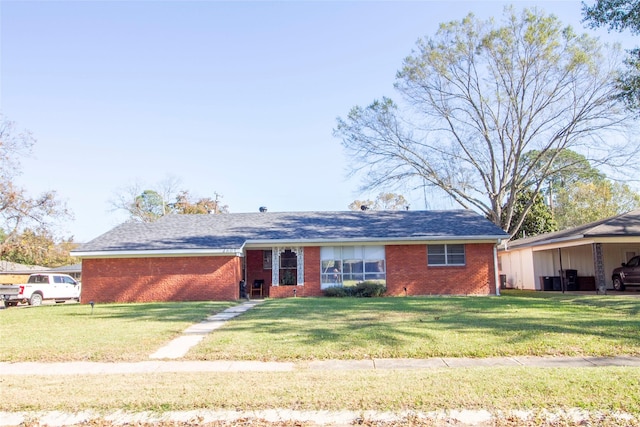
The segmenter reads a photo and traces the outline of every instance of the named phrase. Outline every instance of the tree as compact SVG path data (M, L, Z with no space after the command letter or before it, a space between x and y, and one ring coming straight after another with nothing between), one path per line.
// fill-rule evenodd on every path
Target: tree
M13 242L6 250L3 259L13 262L29 265L38 265L48 267L55 267L73 264L79 261L75 258L70 256L69 252L79 245L71 238L58 241L48 230L36 230L26 229L15 238Z
M565 150L558 154L553 165L553 174L547 177L548 185L542 190L549 209L559 229L565 229L630 211L640 206L640 194L636 193L627 185L609 180L602 172L592 166L585 156L570 150ZM531 216L537 217L545 214L535 209L535 205L524 220L523 229ZM538 154L534 152L525 154L525 159L538 158ZM532 235L530 230L526 235ZM539 166L533 165L534 170ZM546 155L556 154L551 152Z
M397 75L396 88L404 102L400 105L386 96L366 107L355 106L345 119L339 117L334 134L341 138L346 151L352 161L352 174L366 173L364 187L382 187L403 182L419 186L422 182L445 193L464 208L479 210L498 226L508 225L510 233L516 234L537 199L530 198L521 211L516 211L518 195L527 187L536 196L554 171L553 165L560 154L567 149L590 154L589 160L595 164L611 163L614 157L627 158L632 145L625 141L607 138L609 133L624 130L630 114L615 97L616 51L606 50L597 40L585 35L578 36L570 27L563 27L557 18L528 10L517 15L512 8L506 8L504 21L500 26L492 20L482 21L470 15L461 21L441 25L435 37L418 40L416 51L404 60L404 65ZM523 155L536 151L536 156L524 162Z
M555 209L555 217L561 230L581 225L627 212L634 209L640 208L640 194L633 191L627 185L604 179L588 182L577 182L570 186L561 188L557 197L557 205Z
M215 193L215 199L207 198L201 198L194 201L187 190L180 192L176 198L176 202L170 205L171 212L178 214L210 214L229 213L228 205L221 205L221 194Z
M554 218L553 214L548 205L544 203L544 196L539 193L533 195L531 190L523 190L518 196L515 208L516 214L514 218L520 215L532 198L534 203L526 215L522 224L517 233L512 236L512 240L529 237L558 230L558 225ZM502 227L505 228L512 228L510 227Z
M541 192L545 197L547 204L553 213L556 196L563 188L568 188L579 182L589 182L600 181L606 179L605 175L592 166L586 157L572 150L566 149L559 152L556 150L550 150L544 154L542 154L535 150L524 154L523 161L527 168L531 168L533 178L530 183L529 187L534 187L538 181L543 180L545 175L547 184L541 188ZM544 172L544 167L549 163L552 157L556 157L548 171ZM520 204L523 200L519 195L518 201Z
M62 203L57 201L55 191L48 191L36 197L32 197L27 194L26 190L16 185L15 179L21 172L19 157L29 153L36 140L28 131L19 132L16 128L15 123L10 121L0 114L0 227L3 231L0 241L0 256L4 256L8 249L15 244L17 238L27 228L49 230L56 219L69 218L70 214Z
M408 203L404 196L399 194L382 192L377 197L375 201L367 200L356 200L347 207L351 210L400 210L408 208Z
M640 0L598 0L594 5L589 7L583 3L583 9L585 20L589 22L592 28L608 26L609 30L624 31L628 29L632 34L636 34L640 33ZM635 48L628 51L628 56L625 62L627 68L618 79L618 86L620 90L619 96L628 105L630 109L640 110L640 48Z
M115 210L123 210L127 212L131 220L142 222L153 222L165 215L172 214L216 214L229 212L228 206L221 203L221 194L215 193L215 198L204 198L194 199L187 190L175 191L180 181L172 177L166 179L154 189L140 190L140 185L136 184L121 192L111 204Z
M130 206L130 211L133 216L140 219L143 222L152 222L167 214L167 209L166 204L162 196L157 192L153 190L144 190L142 193L135 197Z
M153 222L169 212L168 204L169 200L177 196L177 189L180 184L179 178L169 176L159 183L153 186L155 189L145 188L139 183L135 183L126 188L117 190L116 194L110 203L114 211L126 211L130 219L141 222Z

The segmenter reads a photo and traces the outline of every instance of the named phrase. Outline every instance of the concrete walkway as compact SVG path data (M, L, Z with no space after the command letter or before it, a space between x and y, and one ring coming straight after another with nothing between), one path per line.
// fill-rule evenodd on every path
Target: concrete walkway
M349 360L332 360L293 362L227 361L152 361L117 363L99 362L64 362L54 363L20 362L16 363L0 362L0 376L67 375L90 375L183 372L282 372L305 371L360 370L436 369L484 367L524 367L547 368L588 367L621 366L640 367L640 358L636 357L532 357L501 357L476 359L472 358L387 359Z
M184 357L189 350L203 340L206 335L215 330L223 326L225 322L249 310L264 300L251 300L237 306L231 307L215 315L210 316L201 322L186 329L181 336L173 340L150 356L151 359L178 359Z
M545 367L543 368L622 366L640 367L640 357L621 356L617 357L535 357L531 356L476 358L381 359L351 360L329 360L290 362L232 361L180 361L176 360L184 357L190 349L204 339L206 335L223 326L226 321L244 313L262 302L262 300L251 300L223 311L187 328L181 335L150 355L150 361L113 363L105 362L62 362L54 363L20 362L14 363L0 362L0 377L10 375L88 375L181 372L281 372L304 370L368 370L423 369L485 367Z

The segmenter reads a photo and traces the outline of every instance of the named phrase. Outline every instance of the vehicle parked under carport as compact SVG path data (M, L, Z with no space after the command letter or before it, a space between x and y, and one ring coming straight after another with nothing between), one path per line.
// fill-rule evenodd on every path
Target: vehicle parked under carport
M640 286L640 256L635 256L626 263L622 263L621 266L613 270L612 277L614 289L618 291L624 291L627 286Z

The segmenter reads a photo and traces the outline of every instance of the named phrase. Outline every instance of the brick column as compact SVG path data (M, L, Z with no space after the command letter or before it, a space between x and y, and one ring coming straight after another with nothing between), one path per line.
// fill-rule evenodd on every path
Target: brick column
M594 263L595 278L596 290L598 294L606 294L606 282L604 264L603 258L602 243L593 243L592 248Z

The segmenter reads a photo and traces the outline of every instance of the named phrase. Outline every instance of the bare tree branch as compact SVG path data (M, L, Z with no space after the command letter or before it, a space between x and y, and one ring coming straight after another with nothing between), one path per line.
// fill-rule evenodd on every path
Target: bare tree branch
M495 223L514 232L520 227L544 184L558 169L553 165L563 150L575 150L595 164L618 164L636 148L630 140L623 138L625 130L632 126L632 116L617 99L615 83L621 61L619 50L601 45L597 40L586 35L578 35L569 27L564 27L555 17L527 9L518 14L511 8L506 8L502 23L481 21L470 15L461 21L442 24L434 37L420 40L414 53L404 60L403 68L398 72L395 87L401 96L402 105L384 97L365 108L354 107L345 120L339 117L334 134L342 139L346 151L353 160L353 173L367 172L365 186L377 188L400 182L419 182L438 187L461 206L482 212ZM515 209L518 196L524 189L531 190L531 197L524 209ZM536 158L525 156L534 151Z

